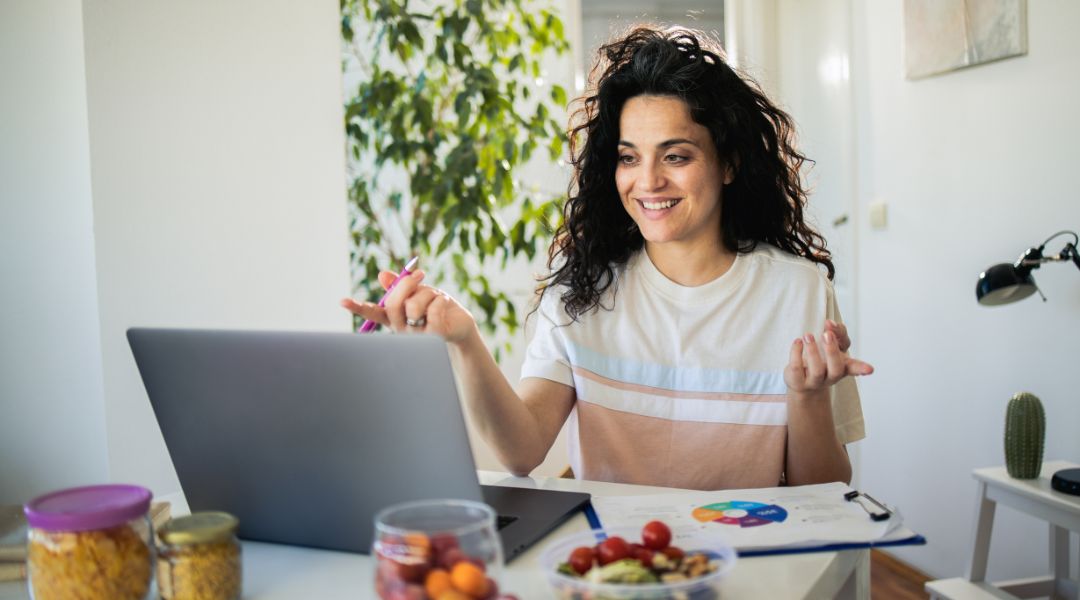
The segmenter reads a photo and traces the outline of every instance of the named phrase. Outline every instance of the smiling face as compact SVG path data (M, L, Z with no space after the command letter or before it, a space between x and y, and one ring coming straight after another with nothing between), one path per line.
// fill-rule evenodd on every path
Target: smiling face
M722 165L708 129L692 119L686 102L674 97L641 95L627 100L621 113L616 185L624 207L636 224L650 248L683 246L687 249L702 246L712 248L721 245L720 222L723 185L731 182L732 172Z

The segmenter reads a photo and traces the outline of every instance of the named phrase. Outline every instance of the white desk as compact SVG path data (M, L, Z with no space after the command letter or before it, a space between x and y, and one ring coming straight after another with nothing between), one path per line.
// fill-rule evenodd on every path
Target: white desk
M244 542L244 586L246 599L271 600L294 600L298 598L346 599L374 597L373 566L369 556L252 542ZM869 550L852 551L799 554L740 559L723 587L724 600L755 599L869 599ZM671 493L671 489L551 478L513 478L501 473L480 471L481 482L487 484L587 492L599 495L639 495L653 493ZM503 591L516 594L522 600L548 600L552 595L538 564L542 541L504 568L501 584ZM553 535L558 536L589 529L586 519L579 514L556 530ZM0 587L0 599L27 598L22 589Z
M1061 493L1052 488L1050 482L1053 473L1063 468L1076 468L1076 464L1063 461L1044 462L1039 478L1026 480L1011 478L1005 466L977 469L972 473L978 484L976 515L972 546L972 556L966 578L956 578L927 582L926 587L932 598L959 600L985 598L1013 599L1051 596L1080 600L1076 581L1069 579L1069 531L1080 533L1080 497ZM1043 520L1049 524L1049 575L992 584L985 581L994 516L999 503Z

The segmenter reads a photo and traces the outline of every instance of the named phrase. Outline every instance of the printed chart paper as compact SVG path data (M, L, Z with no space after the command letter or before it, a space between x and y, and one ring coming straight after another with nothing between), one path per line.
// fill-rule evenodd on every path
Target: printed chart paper
M868 543L881 540L901 526L901 518L895 512L889 520L875 522L858 502L844 500L844 494L853 490L840 482L806 486L634 496L593 497L592 502L604 526L641 526L654 519L664 521L675 531L698 530L717 535L736 549L792 548L841 543Z

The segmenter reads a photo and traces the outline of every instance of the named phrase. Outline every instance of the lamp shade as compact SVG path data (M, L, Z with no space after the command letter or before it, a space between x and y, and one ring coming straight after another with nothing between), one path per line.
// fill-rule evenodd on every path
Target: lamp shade
M983 305L990 306L1011 303L1025 298L1035 293L1037 288L1032 276L1030 268L1003 263L994 266L981 273L977 282L976 293L978 302Z

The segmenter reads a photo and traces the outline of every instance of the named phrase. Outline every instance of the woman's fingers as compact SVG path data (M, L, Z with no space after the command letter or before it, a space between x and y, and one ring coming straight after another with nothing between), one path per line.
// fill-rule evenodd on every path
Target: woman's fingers
M417 289L424 277L424 271L418 270L400 279L394 288L386 297L385 307L391 328L397 332L405 331L406 326L405 302ZM380 274L380 282L384 276Z
M381 271L378 275L378 279L380 284L386 291L397 277L399 275L391 271Z
M869 375L874 372L874 367L870 364L860 360L852 358L846 358L846 375L858 376Z
M429 308L433 301L437 296L436 290L428 286L422 286L406 300L404 304L406 320L406 325L411 332L420 332L424 331L430 319Z
M389 323L384 309L373 303L367 302L358 302L351 298L345 298L340 301L341 306L348 310L353 314L359 316L367 321L373 321L381 325L385 326Z
M806 386L814 388L820 387L825 380L827 373L827 367L815 338L813 334L808 333L803 336L804 344L804 361L806 365Z
M873 366L863 361L849 357L841 347L841 340L836 330L827 326L819 344L814 335L808 333L794 341L791 347L789 363L785 370L785 381L791 391L801 392L823 389L835 384L845 377L867 375L874 372Z
M788 387L793 390L801 390L805 385L805 369L803 361L803 342L802 338L796 338L793 342L790 350L789 363L785 372L785 380Z
M846 352L850 349L851 341L846 326L830 319L826 319L825 331L833 333L836 337L839 349L842 352Z
M826 330L822 336L824 343L824 351L827 375L825 381L827 384L831 385L843 378L846 374L846 358L839 346L837 336L831 331Z

